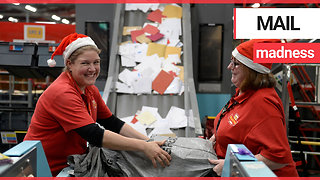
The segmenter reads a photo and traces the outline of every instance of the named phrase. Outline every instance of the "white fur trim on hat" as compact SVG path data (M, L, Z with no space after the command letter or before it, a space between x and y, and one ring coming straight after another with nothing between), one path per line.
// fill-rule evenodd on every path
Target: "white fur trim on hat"
M97 47L93 40L89 37L82 37L84 38L79 38L74 41L71 43L66 47L64 53L63 51L63 56L65 63L67 58L68 59L73 52L79 48L84 46L91 45Z
M270 69L258 63L254 63L253 60L252 60L241 54L239 52L237 49L238 48L235 48L232 53L233 56L242 63L248 67L258 72L263 74L267 74L270 73Z
M53 59L48 59L47 62L49 67L55 67L56 65L56 61Z

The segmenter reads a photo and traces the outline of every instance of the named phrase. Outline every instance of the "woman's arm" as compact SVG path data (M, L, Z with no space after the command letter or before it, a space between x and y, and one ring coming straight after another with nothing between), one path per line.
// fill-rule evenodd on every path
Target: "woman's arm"
M126 137L134 138L144 140L148 140L149 138L136 130L129 125L125 123L122 127L120 131L120 134Z
M266 158L260 154L256 154L258 155L255 155L256 159L263 162L272 170L280 169L281 168L286 166L288 164L283 164L277 163Z
M129 125L124 122L118 118L114 115L113 115L108 118L104 119L98 119L97 121L100 125L104 126L104 128L113 132L118 133L124 136L139 139L146 140L150 139L148 137L137 131Z
M166 141L159 142L155 141L151 142L147 142L143 140L133 138L125 137L121 135L108 130L105 130L103 137L103 139L102 146L113 150L117 150L136 151L140 151L144 153L152 162L154 167L156 168L157 166L156 162L160 163L161 167L165 167L165 165L169 166L170 165L171 157L167 152L160 148L160 146Z

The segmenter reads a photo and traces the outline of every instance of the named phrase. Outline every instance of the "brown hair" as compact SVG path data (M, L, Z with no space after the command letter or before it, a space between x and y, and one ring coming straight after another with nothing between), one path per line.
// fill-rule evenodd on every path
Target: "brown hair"
M252 90L256 90L264 88L268 88L275 87L276 83L276 81L272 73L264 74L257 72L253 70L242 64L241 65L243 66L243 70L245 75L245 79L242 82L240 86L240 90L244 92L245 91L250 89Z
M101 50L96 47L91 45L86 45L88 46L83 46L79 48L72 53L68 59L72 62L70 63L74 63L74 62L78 57L80 55L86 51L89 50L93 50L97 52L99 55L101 51ZM68 69L66 65L65 66L63 70L64 71L68 71Z

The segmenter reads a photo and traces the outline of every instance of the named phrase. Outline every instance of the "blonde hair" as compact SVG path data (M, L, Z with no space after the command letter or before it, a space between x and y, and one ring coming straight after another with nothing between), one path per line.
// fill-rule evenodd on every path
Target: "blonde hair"
M93 50L97 52L99 55L101 52L101 50L96 47L91 45L86 45L88 46L83 46L79 48L72 53L68 59L69 61L70 59L71 63L75 63L74 62L78 57L80 55L86 51L89 50ZM66 65L65 66L63 70L64 71L66 72L69 71Z

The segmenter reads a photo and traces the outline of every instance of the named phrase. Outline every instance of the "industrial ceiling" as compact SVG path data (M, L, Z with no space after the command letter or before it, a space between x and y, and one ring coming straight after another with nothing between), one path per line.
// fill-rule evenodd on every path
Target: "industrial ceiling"
M14 3L16 4L0 4L0 21L8 21L16 19L18 23L19 22L42 22L61 23L70 24L75 23L75 4L44 4L46 3L40 4L19 4Z

